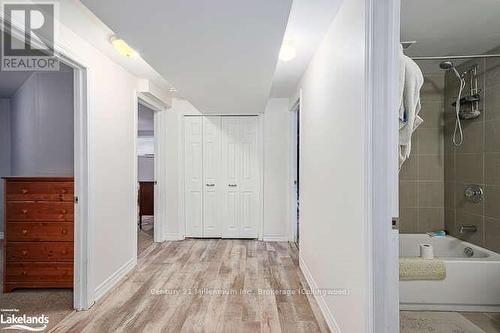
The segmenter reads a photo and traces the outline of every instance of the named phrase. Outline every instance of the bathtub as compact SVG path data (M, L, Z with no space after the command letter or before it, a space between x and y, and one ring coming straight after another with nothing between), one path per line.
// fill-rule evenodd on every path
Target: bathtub
M425 234L401 234L399 242L400 256L419 256L418 244L427 243L432 245L434 249L434 256L443 258L446 268L446 279L441 281L400 281L399 287L400 299L400 309L405 310L467 311L500 312L500 255L496 253L450 236L440 237L431 237ZM472 249L473 255L469 257L464 252L466 248Z

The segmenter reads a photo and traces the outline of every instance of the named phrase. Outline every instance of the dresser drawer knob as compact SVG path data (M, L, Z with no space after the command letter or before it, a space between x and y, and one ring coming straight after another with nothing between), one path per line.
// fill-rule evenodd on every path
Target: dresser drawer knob
M25 276L27 275L27 272L26 271L22 271L22 275Z
M29 232L28 231L27 229L22 229L22 234L25 235Z
M65 235L69 232L65 229L62 229L61 234L63 235Z
M64 255L68 254L67 253L67 251L66 250L62 250L61 254L62 253Z
M67 213L67 210L66 209L62 209L62 213L65 214Z
M27 250L22 250L22 254L23 256L27 256L28 252Z
M22 214L27 214L28 210L27 209L23 209L22 212Z
M62 189L61 191L64 195L65 193L66 195L67 191L66 189Z
M22 191L22 194L27 194L28 192L28 190L26 189L22 189L21 193Z

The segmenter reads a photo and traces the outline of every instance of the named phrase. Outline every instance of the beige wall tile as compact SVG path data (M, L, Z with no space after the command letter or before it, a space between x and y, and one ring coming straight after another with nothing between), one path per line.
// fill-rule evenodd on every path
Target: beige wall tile
M444 206L445 208L454 209L455 207L455 183L449 182L445 182L444 185Z
M485 211L484 209L485 216L500 219L500 186L484 186L485 202Z
M419 164L419 181L444 181L444 160L443 155L420 155L418 160Z
M500 186L500 153L485 153L484 160L484 183L488 185L495 185Z
M403 233L414 233L418 232L418 209L416 208L401 208L400 211L400 232Z
M419 215L418 228L419 232L427 232L437 230L444 229L444 208L419 208Z
M485 93L485 118L488 122L488 120L500 120L500 81L494 86L487 86Z
M421 128L417 130L417 138L418 142L417 153L422 154L443 154L443 129L425 128Z
M489 218L485 218L485 228L484 232L485 236L485 246L489 249L496 252L500 253L500 220L496 219Z
M483 154L458 154L458 152L455 156L456 170L456 182L464 183L483 184Z
M455 149L457 153L482 153L483 149L483 125L482 121L478 121L474 123L468 120L469 121L462 120L462 123L464 139L463 144Z
M500 152L500 120L493 120L491 121L486 121L485 124L485 151L488 152Z
M444 216L445 224L444 222L445 228L445 229L449 234L454 236L455 234L456 229L455 226L455 210L451 209L447 209L445 208L444 212Z
M442 128L444 121L444 108L442 99L440 100L435 100L427 101L423 100L421 105L421 109L419 113L423 120L423 122L421 125L422 128Z
M404 163L401 168L399 175L399 179L402 181L408 181L406 180L416 181L418 178L418 162L419 156L415 154L412 154Z
M444 180L447 182L451 182L455 180L455 157L453 153L446 152L446 150L445 149L444 164Z
M417 183L415 182L402 182L404 181L400 182L399 193L399 201L400 207L405 208L413 207L413 208L417 207Z
M420 182L418 190L419 192L418 196L419 202L419 208L425 208L444 207L444 183L439 182L437 183L428 183Z

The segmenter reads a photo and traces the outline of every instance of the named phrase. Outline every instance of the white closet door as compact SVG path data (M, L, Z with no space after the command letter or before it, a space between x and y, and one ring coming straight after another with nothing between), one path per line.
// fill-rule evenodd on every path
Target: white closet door
M203 161L202 142L203 138L202 127L202 117L185 117L184 121L185 133L185 211L186 237L203 237Z
M220 182L221 154L221 116L208 116L203 118L203 176L204 180L203 205L203 237L221 237L221 208L221 202L219 193L221 184Z
M257 117L222 117L223 149L222 155L223 165L222 169L224 174L222 178L225 182L223 205L224 211L222 237L227 238L257 238L260 213L260 163L258 153L257 126Z
M222 168L223 172L223 190L224 196L223 201L222 238L236 238L240 237L241 214L238 184L240 179L241 159L241 155L239 146L240 136L240 125L238 117L222 117L222 124L223 146L222 158L223 164Z
M260 220L260 207L259 203L260 197L260 167L258 151L257 128L257 117L252 117L240 117L240 135L239 148L241 155L241 160L240 179L238 185L240 200L241 214L240 237L245 238L258 238L258 223Z

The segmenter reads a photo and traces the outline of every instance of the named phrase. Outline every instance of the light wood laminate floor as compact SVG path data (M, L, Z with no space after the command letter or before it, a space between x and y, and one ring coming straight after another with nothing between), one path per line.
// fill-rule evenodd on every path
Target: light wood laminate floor
M298 267L297 252L288 243L264 242L249 240L202 240L198 239L175 242L155 243L141 253L138 265L120 284L88 311L74 312L55 327L51 332L329 332L327 327L312 296L299 293L293 295L259 294L259 290L299 290L308 286Z

